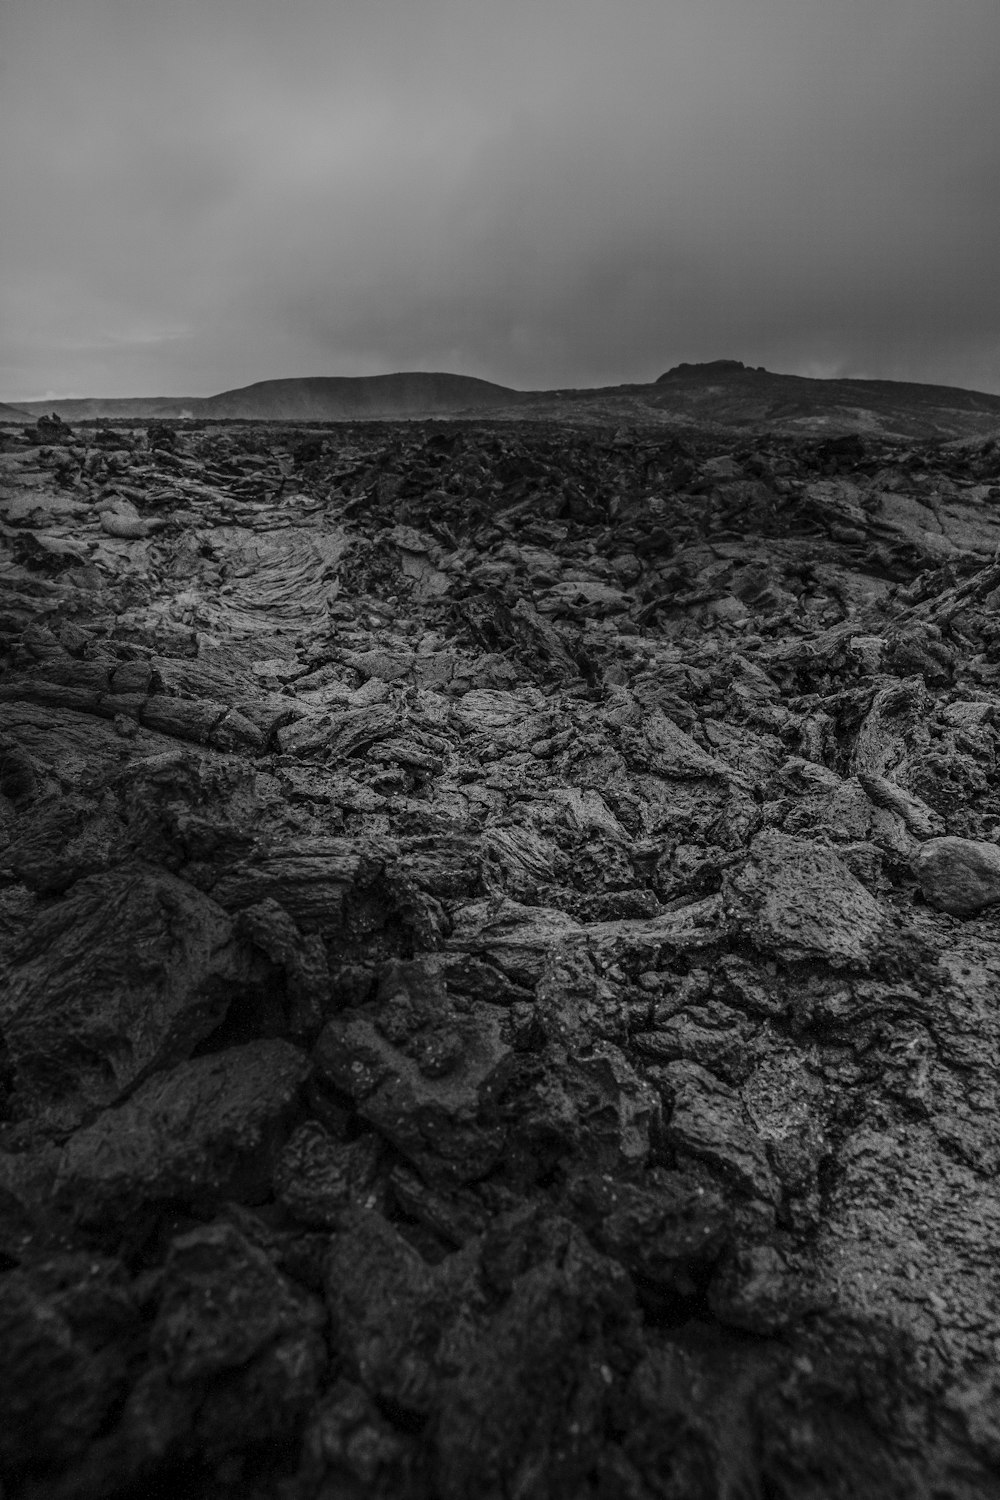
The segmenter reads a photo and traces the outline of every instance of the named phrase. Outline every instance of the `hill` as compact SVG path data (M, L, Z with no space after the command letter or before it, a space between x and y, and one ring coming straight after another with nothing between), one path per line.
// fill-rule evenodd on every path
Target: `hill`
M277 421L321 421L412 418L442 416L519 403L520 392L472 377L443 373L407 372L368 377L320 377L283 379L260 382L207 397L98 398L25 403L25 410L36 416L53 410L66 421L83 421L103 417L227 419Z
M1000 396L938 385L861 379L815 379L748 368L735 361L720 361L702 365L681 365L661 376L651 389L650 403L675 415L682 412L699 422L707 419L728 426L766 428L783 433L827 431L851 431L918 439L974 435L1000 427Z
M780 436L857 434L917 441L993 436L1000 428L1000 396L943 386L860 379L822 379L774 373L726 359L698 365L682 364L650 383L592 389L533 392L520 398L519 405L489 413L507 419L530 417L578 423L620 423L773 433Z
M0 421L6 422L15 421L23 422L28 414L27 408L19 408L8 404L0 403Z
M493 407L519 399L519 394L512 389L470 377L443 373L410 372L358 378L324 377L265 381L208 398L197 415L262 420L326 420L445 415Z
M504 420L546 420L579 424L621 424L763 432L783 436L858 433L880 438L917 441L993 437L1000 429L1000 396L945 386L863 379L816 379L748 367L733 359L699 364L680 364L650 383L594 388L523 392L475 378L445 373L408 372L368 377L320 377L263 381L208 397L111 398L23 403L32 416L55 410L68 423L98 418L296 421L398 420L473 415Z

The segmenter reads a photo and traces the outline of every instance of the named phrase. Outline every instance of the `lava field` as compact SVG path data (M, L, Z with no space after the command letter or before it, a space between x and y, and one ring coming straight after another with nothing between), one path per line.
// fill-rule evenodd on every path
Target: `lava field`
M0 1483L4 1500L865 1500L1000 1496L1000 785L1000 446L978 438L948 443L483 421L337 425L65 424L47 417L0 438Z

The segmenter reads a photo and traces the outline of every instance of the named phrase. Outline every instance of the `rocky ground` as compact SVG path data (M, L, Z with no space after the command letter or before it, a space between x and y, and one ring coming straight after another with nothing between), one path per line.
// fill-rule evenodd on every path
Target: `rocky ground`
M214 1497L224 1500L711 1500L1000 1495L1000 1005L1000 788L1000 448L980 440L943 446L481 423L282 428L61 427L8 427L0 455L3 668L0 677L0 1470L5 1500Z

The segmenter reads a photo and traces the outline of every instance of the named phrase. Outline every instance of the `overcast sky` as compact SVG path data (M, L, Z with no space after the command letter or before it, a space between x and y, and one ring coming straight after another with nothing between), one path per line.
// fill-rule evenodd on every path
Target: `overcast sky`
M76 395L207 394L269 377L447 369L527 388L647 381L678 361L733 357L778 370L938 381L1000 392L1000 3L996 0L381 0L0 0L0 400Z

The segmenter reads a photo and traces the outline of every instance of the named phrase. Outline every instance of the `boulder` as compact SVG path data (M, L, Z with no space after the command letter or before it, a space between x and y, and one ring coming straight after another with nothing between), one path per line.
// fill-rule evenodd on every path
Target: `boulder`
M927 904L952 915L969 916L1000 900L1000 846L988 842L951 836L933 838L922 845L914 859L914 870Z
M821 959L835 967L868 967L878 948L885 924L882 908L833 850L811 840L794 838L767 828L753 840L747 860L727 874L724 884L725 913L736 929L760 950L788 962Z

